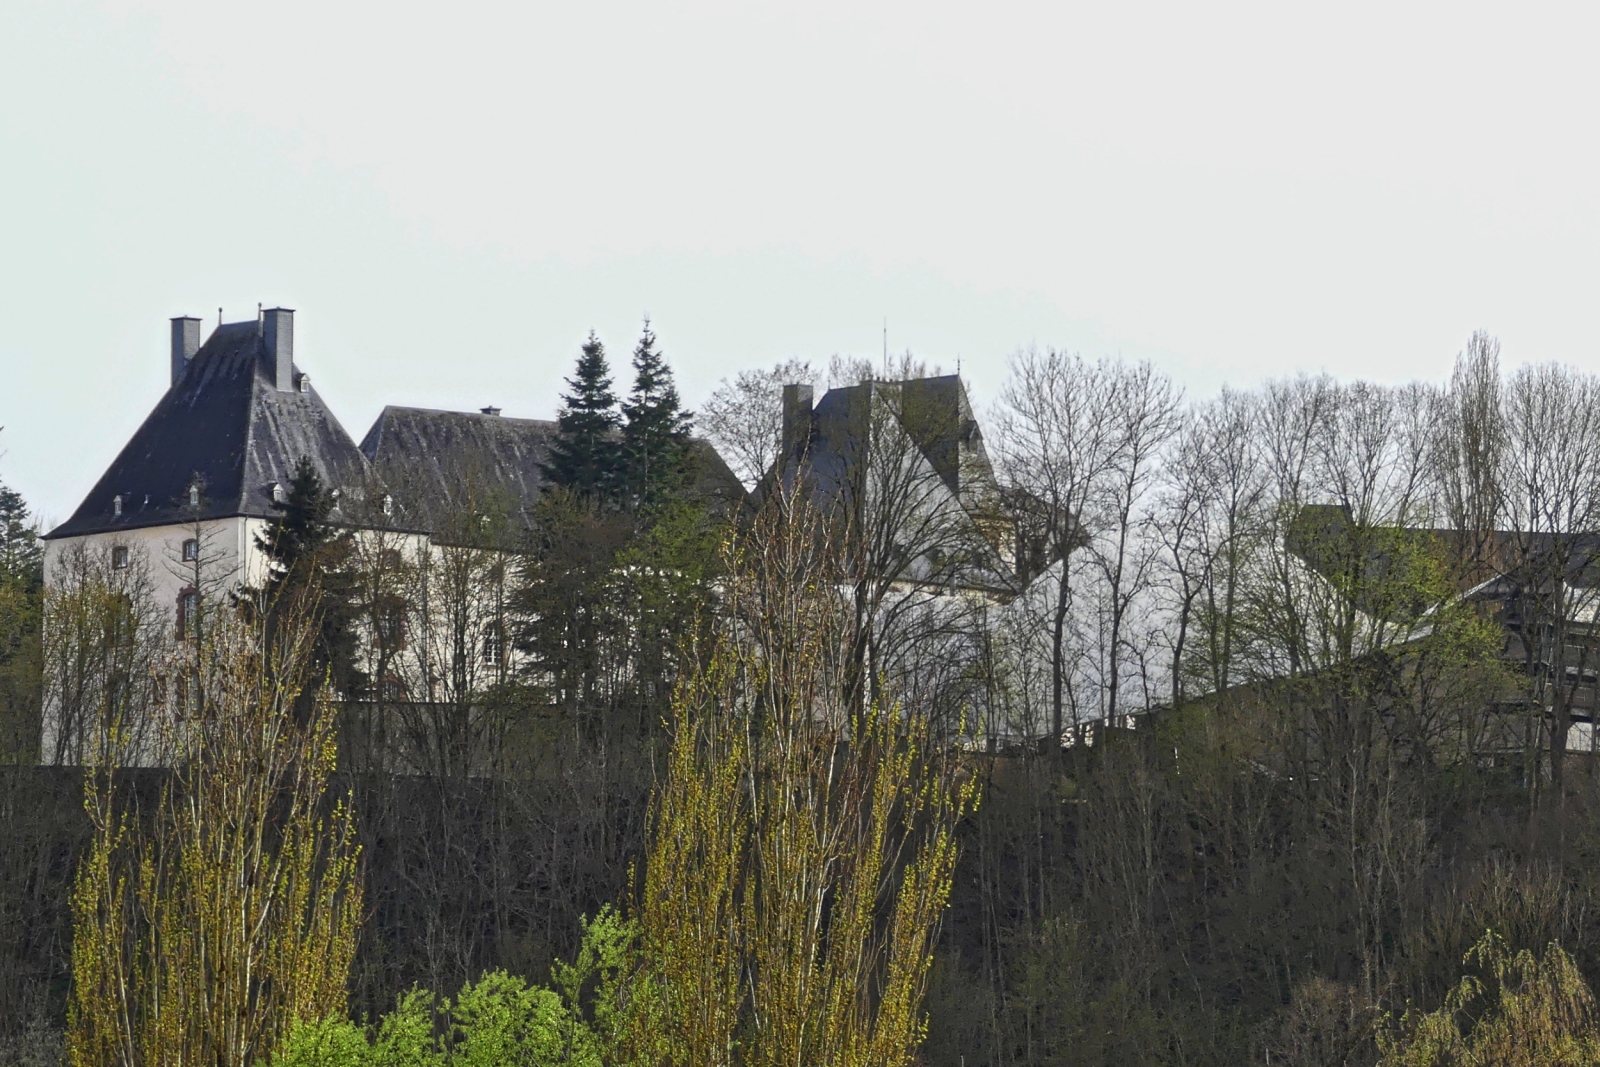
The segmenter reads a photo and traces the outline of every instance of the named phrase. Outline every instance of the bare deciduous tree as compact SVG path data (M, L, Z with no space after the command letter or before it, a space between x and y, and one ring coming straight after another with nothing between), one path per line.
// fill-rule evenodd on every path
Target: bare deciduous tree
M1456 538L1455 551L1468 583L1475 584L1496 574L1497 535L1503 512L1500 481L1506 444L1505 416L1498 341L1483 331L1474 332L1465 350L1458 355L1449 385L1439 396L1438 433L1434 459L1442 517Z
M1130 531L1138 496L1148 483L1159 438L1169 431L1176 398L1146 370L1132 370L1112 361L1089 362L1077 355L1051 350L1025 350L1012 358L1011 377L1002 393L999 423L1003 468L1018 497L1015 510L1038 527L1029 534L1045 546L1052 572L1048 602L1051 670L1050 735L1058 744L1065 730L1072 652L1069 640L1075 596L1073 553L1109 531L1115 542L1125 545L1124 528ZM1111 555L1111 572L1121 576L1121 551ZM1126 501L1126 523L1119 523L1120 501ZM1128 465L1131 446L1137 450L1138 461Z
M1122 710L1121 697L1126 656L1138 660L1141 650L1135 646L1129 621L1137 601L1148 591L1155 562L1152 544L1145 536L1142 506L1166 447L1178 427L1180 392L1147 362L1131 366L1115 366L1112 394L1113 458L1100 504L1106 528L1105 535L1090 539L1089 548L1105 590L1107 618L1103 643L1104 715L1116 715ZM1143 707L1151 705L1147 684Z
M698 415L699 427L748 489L753 489L772 468L780 455L782 442L782 389L787 384L812 382L816 373L808 361L792 356L766 369L741 371L731 379L724 379L706 400Z
M1520 367L1511 377L1505 389L1505 435L1498 494L1511 535L1509 570L1517 587L1527 674L1533 683L1535 703L1549 712L1549 765L1556 796L1560 798L1574 693L1585 677L1597 669L1587 643L1574 640L1578 619L1593 612L1599 591L1592 573L1595 531L1600 530L1600 378L1552 363Z
M130 748L125 758L147 763L154 754L142 749L152 738L149 726L152 711L172 692L163 665L172 640L173 608L156 602L150 561L138 548L78 543L56 559L46 589L43 643L45 690L43 761L50 764L82 764L91 753L89 743L95 728L104 721L121 722Z

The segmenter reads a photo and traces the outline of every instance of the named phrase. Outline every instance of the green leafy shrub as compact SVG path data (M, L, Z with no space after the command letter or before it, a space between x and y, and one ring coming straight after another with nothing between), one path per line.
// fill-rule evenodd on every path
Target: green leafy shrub
M626 984L635 968L635 927L607 906L593 921L586 921L580 951L572 963L558 961L552 970L552 989L498 970L464 986L452 1001L424 990L413 990L373 1029L337 1016L296 1026L271 1061L273 1067L572 1067L601 1067L620 1032L628 1006Z

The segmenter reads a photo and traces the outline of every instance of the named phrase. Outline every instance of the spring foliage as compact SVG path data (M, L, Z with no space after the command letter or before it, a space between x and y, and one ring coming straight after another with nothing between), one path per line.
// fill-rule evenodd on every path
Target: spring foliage
M586 926L577 960L554 966L549 988L493 972L449 1000L414 990L376 1028L364 1028L336 1014L296 1029L273 1062L279 1067L512 1063L730 1067L823 1063L845 1067L898 1067L912 1063L927 1028L922 1006L956 858L955 823L976 805L976 782L957 778L954 764L914 707L848 703L849 619L821 526L797 506L770 511L749 540L729 548L722 624L707 638L711 646L675 690L671 748L653 802L641 893L629 921L608 909Z
M849 619L820 526L796 505L772 508L734 555L725 608L729 621L705 669L680 688L666 778L656 795L640 917L646 985L653 987L658 1016L632 1051L646 1062L677 1065L910 1064L926 1030L922 1007L938 925L948 898L955 857L954 824L976 804L975 783L961 782L916 709L875 703L854 707L845 702Z
M412 990L377 1027L367 1028L336 1015L298 1025L271 1061L274 1067L480 1067L504 1065L594 1067L610 1062L627 1009L621 995L622 980L634 968L635 927L609 908L584 925L583 945L573 963L556 962L550 987L533 985L499 970L463 987L455 998L442 998L423 990Z
M77 1067L187 1065L249 1067L268 1055L297 1021L343 1011L361 904L351 812L345 804L325 802L335 758L332 709L324 699L304 725L292 713L313 656L317 630L305 611L281 611L268 650L264 625L249 626L232 615L219 619L203 640L180 652L185 690L176 716L160 720L159 741L177 765L152 811L143 813L124 767L131 757L124 722L104 721L86 773L84 803L94 833L72 892L74 928L67 1036L68 1062Z
M1424 1014L1408 1012L1394 1032L1380 1034L1381 1067L1587 1067L1600 1063L1600 1018L1595 999L1571 957L1557 943L1551 943L1540 957L1525 949L1516 952L1492 929L1467 953L1465 963L1475 971L1463 977L1438 1010Z

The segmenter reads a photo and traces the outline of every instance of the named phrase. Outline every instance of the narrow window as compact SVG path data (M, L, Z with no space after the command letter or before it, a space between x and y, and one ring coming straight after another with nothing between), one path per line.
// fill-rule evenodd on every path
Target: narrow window
M406 620L404 607L398 606L386 606L380 609L377 621L377 633L379 645L382 649L393 651L403 650L406 646Z
M198 508L200 501L200 489L198 483L192 483L189 488L189 506L192 508Z
M112 562L112 568L118 570L127 569L129 565L129 549L125 546L115 546L112 550L111 558Z
M498 620L485 625L483 633L483 660L492 665L503 665L504 661L505 647L503 626Z
M107 633L108 638L117 648L132 648L137 627L132 597L124 592L118 592L113 599L113 610L110 614L110 623Z
M188 640L195 636L199 625L199 592L192 588L186 588L180 594L178 600L177 635L180 640Z
M199 718L203 704L203 691L197 670L192 668L180 672L176 679L176 700L175 715L180 718Z
M194 562L199 560L199 549L198 540L191 538L183 541L182 546L182 560L185 562Z

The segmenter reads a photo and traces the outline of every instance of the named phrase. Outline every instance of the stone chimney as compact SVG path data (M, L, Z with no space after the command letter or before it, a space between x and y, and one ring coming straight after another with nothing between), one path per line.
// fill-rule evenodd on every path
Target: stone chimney
M279 391L290 392L295 390L293 374L293 309L273 308L263 311L263 337L267 353L269 373Z
M782 398L782 433L780 463L797 458L809 447L813 426L813 387L808 384L790 384L784 386Z
M171 384L175 385L184 378L189 364L199 349L201 342L201 320L193 317L183 316L171 318Z

